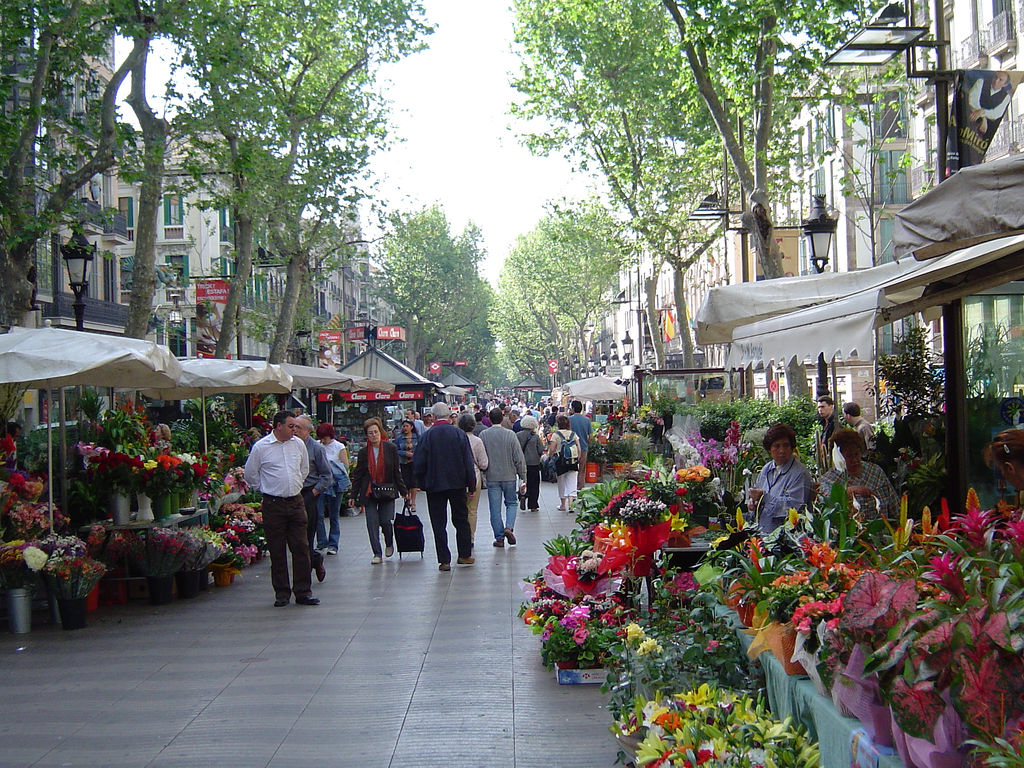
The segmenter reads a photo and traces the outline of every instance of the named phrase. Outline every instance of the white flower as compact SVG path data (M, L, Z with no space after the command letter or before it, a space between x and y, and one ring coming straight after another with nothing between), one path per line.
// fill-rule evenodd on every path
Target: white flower
M29 546L24 549L23 554L24 561L27 567L33 571L38 571L44 566L48 559L48 555L42 550L33 546Z

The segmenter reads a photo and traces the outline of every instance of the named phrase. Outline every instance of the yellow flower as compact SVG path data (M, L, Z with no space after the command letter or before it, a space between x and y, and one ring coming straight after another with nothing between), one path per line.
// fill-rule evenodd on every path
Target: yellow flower
M647 655L651 653L661 653L663 649L658 643L657 641L652 638L647 638L641 642L637 650L637 654L641 656Z
M798 522L799 516L797 510L794 508L790 508L788 512L788 521L791 528L796 526Z
M705 707L715 702L714 697L709 686L705 683L695 690L678 694L678 698L686 704L690 706L699 707Z
M628 643L638 640L643 640L646 636L641 626L635 623L632 623L626 626L626 635Z
M158 464L155 460L149 459L144 464L144 468L147 470L152 470L157 468Z

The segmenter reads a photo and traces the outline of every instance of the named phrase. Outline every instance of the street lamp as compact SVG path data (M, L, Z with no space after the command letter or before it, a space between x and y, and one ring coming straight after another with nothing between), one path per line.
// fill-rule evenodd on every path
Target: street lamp
M818 274L823 273L828 262L831 249L832 238L837 228L837 223L826 211L824 195L814 195L809 218L803 222L802 229L811 263ZM823 353L819 353L817 361L816 398L827 395L829 391L826 362Z
M300 357L300 363L303 365L308 365L307 357L311 332L308 330L300 330L295 333L296 341L299 347Z
M85 306L84 296L88 289L89 279L89 266L95 257L96 247L80 231L74 233L67 243L61 244L61 252L67 268L69 279L69 284L75 298L73 306L75 315L76 330L83 331Z
M621 341L621 345L623 350L624 364L629 364L633 348L634 342L630 336L628 328L625 335Z
M831 250L832 240L837 228L836 220L829 215L826 209L824 195L814 195L809 218L803 222L801 228L807 247L810 262L818 274L823 273L828 263Z

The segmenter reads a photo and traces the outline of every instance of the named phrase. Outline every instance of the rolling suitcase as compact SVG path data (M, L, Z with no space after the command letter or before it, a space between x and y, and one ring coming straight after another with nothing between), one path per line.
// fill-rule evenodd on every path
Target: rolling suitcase
M395 516L393 525L396 548L401 559L402 553L419 552L422 559L425 545L423 525L418 516L410 510L408 503L405 503L401 512Z

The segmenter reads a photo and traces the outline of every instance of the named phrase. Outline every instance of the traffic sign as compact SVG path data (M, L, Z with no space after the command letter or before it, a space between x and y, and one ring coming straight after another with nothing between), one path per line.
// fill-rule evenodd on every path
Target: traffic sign
M548 366L549 372L553 374L558 372L559 367L557 360L548 360Z

